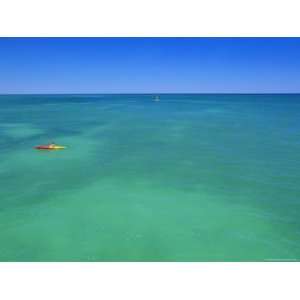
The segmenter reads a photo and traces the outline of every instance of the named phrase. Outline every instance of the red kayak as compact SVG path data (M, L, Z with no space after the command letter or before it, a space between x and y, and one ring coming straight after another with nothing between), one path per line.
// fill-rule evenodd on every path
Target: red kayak
M50 144L48 145L41 145L34 147L35 149L42 150L58 150L67 148L65 146L61 146L54 144Z

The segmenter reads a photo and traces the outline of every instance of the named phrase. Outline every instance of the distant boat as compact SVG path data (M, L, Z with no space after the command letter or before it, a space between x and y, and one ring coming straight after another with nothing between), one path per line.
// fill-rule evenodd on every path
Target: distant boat
M159 96L156 96L154 100L155 101L157 102L161 100L160 99Z

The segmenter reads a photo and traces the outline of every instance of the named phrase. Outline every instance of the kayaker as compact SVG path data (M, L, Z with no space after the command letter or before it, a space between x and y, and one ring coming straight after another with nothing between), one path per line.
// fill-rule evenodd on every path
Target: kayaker
M67 147L65 146L58 145L53 142L52 143L45 145L41 145L34 147L35 149L44 150L57 150L64 149Z

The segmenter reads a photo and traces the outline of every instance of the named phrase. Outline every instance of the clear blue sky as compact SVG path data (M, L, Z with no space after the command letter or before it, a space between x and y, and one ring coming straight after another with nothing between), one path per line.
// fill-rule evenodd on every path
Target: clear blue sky
M220 93L224 92L253 93L300 92L300 38L148 38L0 38L0 93L131 93L187 92Z

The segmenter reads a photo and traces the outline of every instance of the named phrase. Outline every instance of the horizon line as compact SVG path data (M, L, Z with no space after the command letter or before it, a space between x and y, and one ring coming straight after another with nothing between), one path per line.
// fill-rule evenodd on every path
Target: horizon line
M295 95L300 94L300 90L299 92L102 92L80 93L76 92L70 93L72 92L60 93L0 93L0 96L19 95L160 95L179 94L183 95L187 94L196 95L217 95L215 94L224 95L280 95L293 94Z

